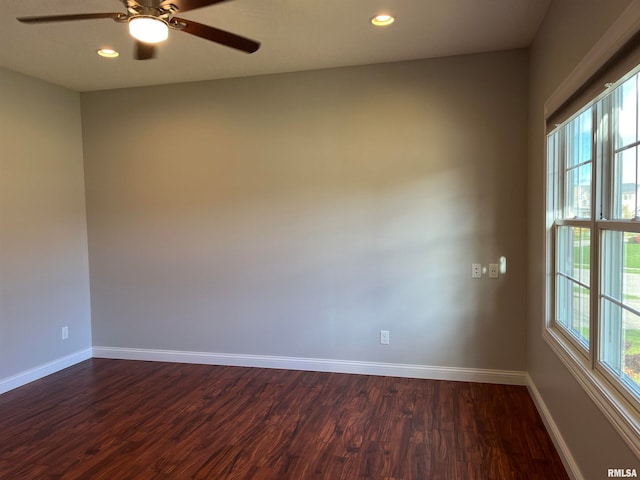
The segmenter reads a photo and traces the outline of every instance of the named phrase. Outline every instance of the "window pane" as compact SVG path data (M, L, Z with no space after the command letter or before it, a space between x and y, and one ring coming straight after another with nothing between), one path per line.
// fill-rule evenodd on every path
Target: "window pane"
M590 256L591 233L590 229L582 228L578 228L574 230L577 232L577 238L574 245L574 249L580 254L577 257L577 261L574 266L574 271L577 278L583 285L590 286L590 266L591 254Z
M636 144L638 140L638 74L626 81L615 90L613 97L613 114L614 118L613 127L614 148L612 184L613 199L612 206L612 217L616 219L631 219L636 217L640 214L638 200L638 148Z
M602 310L603 318L601 336L602 340L600 360L628 387L636 392L640 392L640 316L603 298Z
M602 293L614 300L621 302L640 312L640 234L632 232L612 231L604 231L602 238L602 262L601 277Z
M605 364L628 386L633 389L638 389L640 385L640 315L640 238L638 233L615 231L604 231L602 239L602 292L600 360Z
M622 308L608 300L603 298L601 302L601 318L603 319L600 329L600 361L606 365L615 372L620 373L622 364L622 353L621 344L622 332L621 328Z
M566 151L564 209L564 218L590 218L592 203L592 132L592 109L590 108L566 125L564 132L566 136Z
M568 276L573 276L574 266L574 256L580 251L576 251L574 247L575 243L574 238L574 227L560 226L558 228L557 255L557 270L562 273Z
M623 310L622 323L623 340L622 344L623 348L623 370L624 379L632 382L632 388L637 389L640 387L640 316L634 314L626 310Z
M556 315L557 323L563 327L582 344L588 347L589 341L590 292L588 288L581 287L576 283L564 277L557 275Z
M557 254L557 268L559 272L587 286L590 284L590 255L591 233L590 229L565 226L558 226Z
M613 218L620 219L630 219L635 217L638 213L637 194L638 190L637 175L638 171L637 164L637 159L638 147L631 147L620 152L614 155L614 190Z
M591 229L565 226L558 226L557 249L556 300L556 321L585 346L589 345L590 305L590 291L588 287L590 280L590 257Z
M579 218L590 218L591 214L591 163L566 171L566 177L565 216L568 218L578 217Z
M604 231L602 235L602 256L603 260L601 268L601 277L600 281L602 293L618 301L622 301L623 259L623 251L624 237L623 232L615 231Z
M567 159L567 168L581 164L592 160L592 110L590 107L567 125L568 129L567 133L568 137L567 148L568 146Z
M628 80L617 89L615 95L615 100L614 114L616 118L616 126L617 134L614 138L616 139L615 148L618 149L636 142L638 137L638 124L637 120L638 116L637 107L637 84L638 76L636 75Z
M622 301L640 312L640 234L625 232L624 235L625 242L623 260L623 267L624 271L622 285Z
M570 325L570 321L573 317L574 304L572 300L573 296L573 289L574 283L562 276L557 276L556 281L556 319L558 323L568 329Z
M589 339L590 298L589 290L585 288L576 286L574 289L574 308L572 322L570 330L583 344L588 345Z

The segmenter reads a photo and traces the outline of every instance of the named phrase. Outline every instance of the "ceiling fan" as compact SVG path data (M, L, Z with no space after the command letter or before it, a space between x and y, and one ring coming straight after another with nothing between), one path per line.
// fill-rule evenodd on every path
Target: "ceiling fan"
M154 58L156 51L155 44L167 39L169 29L181 31L216 43L249 53L257 51L260 46L259 42L226 31L185 19L173 16L177 12L184 12L223 2L228 0L120 0L126 8L126 13L96 13L22 17L16 19L24 23L41 23L109 18L120 23L128 23L130 33L136 40L135 59L144 60Z

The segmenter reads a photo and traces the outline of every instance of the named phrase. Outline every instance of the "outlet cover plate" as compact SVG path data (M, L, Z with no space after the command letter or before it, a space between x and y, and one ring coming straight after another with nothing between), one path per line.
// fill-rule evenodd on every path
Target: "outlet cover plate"
M472 278L477 279L481 278L482 276L482 268L481 264L473 263L475 264L472 264L471 274Z

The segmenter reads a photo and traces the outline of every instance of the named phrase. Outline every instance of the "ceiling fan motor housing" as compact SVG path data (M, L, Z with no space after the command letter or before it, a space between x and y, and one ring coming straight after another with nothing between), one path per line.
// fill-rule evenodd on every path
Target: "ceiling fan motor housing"
M168 21L173 14L180 9L172 3L167 2L163 3L159 0L142 0L138 1L134 0L122 0L130 16L130 17L139 16L146 16L160 18L168 22Z

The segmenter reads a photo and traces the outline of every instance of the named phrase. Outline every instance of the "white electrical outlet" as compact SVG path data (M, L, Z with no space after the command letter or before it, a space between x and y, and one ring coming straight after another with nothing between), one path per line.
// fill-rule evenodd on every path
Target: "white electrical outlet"
M390 342L390 332L386 330L381 330L380 333L380 343L384 345L388 345Z
M68 326L63 326L62 329L61 334L62 340L65 340L69 338L69 330Z
M471 269L472 274L472 278L477 278L475 279L481 278L482 274L482 268L481 264L477 264L475 263L473 264L472 265L472 271Z

